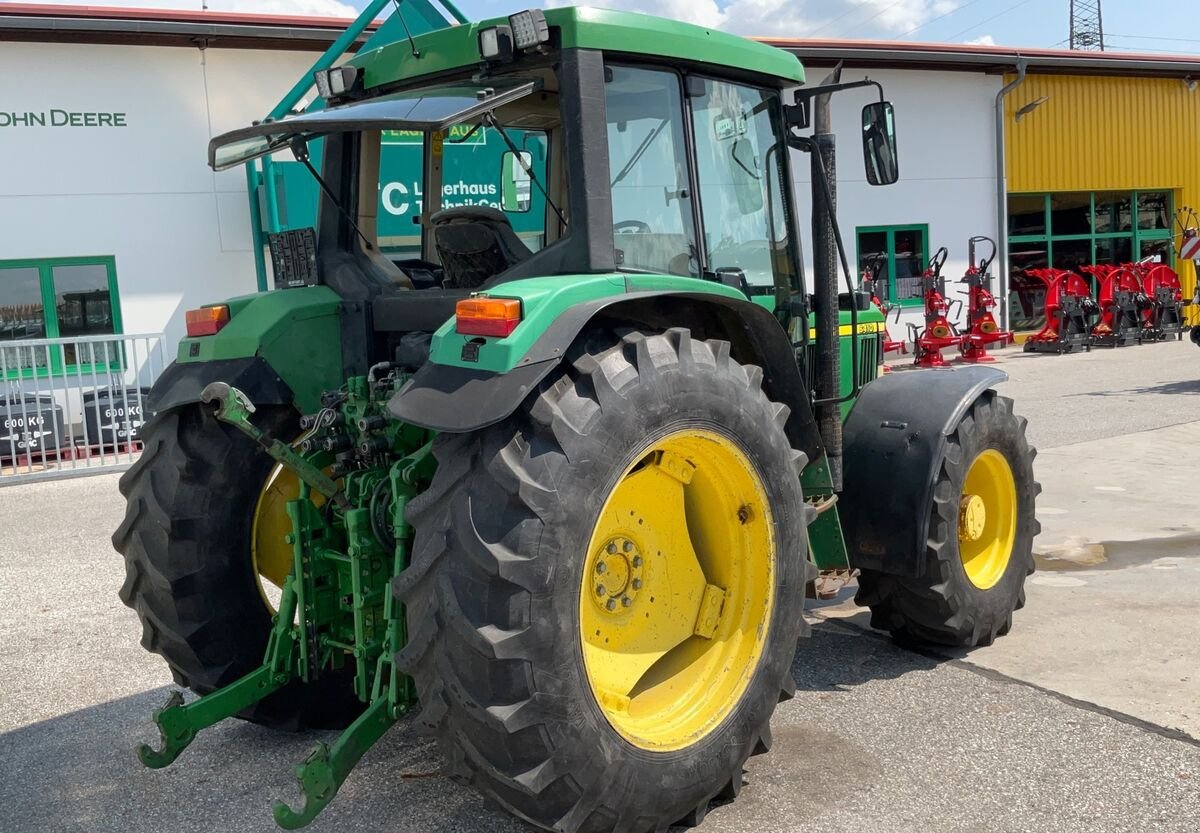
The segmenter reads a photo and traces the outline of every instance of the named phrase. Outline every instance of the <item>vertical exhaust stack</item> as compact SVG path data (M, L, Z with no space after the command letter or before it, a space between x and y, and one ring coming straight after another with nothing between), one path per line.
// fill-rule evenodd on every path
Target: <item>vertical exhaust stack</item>
M821 188L812 188L812 227L813 245L816 369L815 380L816 416L829 467L833 487L836 492L842 489L842 424L838 399L840 395L840 359L837 272L838 254L834 231L834 218L836 214L836 142L831 119L830 94L814 98L813 141L817 152L811 155L812 177L815 184L823 176L829 184L829 200ZM821 84L834 84L840 81L840 65Z

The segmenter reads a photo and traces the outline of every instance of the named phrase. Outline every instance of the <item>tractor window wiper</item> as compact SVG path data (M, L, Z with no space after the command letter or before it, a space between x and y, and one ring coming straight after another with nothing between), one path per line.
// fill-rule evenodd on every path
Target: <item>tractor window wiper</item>
M526 174L538 189L557 216L563 229L568 225L564 216L533 171L531 166L525 162L525 157L490 111L483 115L483 120L497 131Z
M669 119L664 118L643 140L635 150L626 164L616 176L610 184L610 188L620 183L633 169L657 137L669 123Z

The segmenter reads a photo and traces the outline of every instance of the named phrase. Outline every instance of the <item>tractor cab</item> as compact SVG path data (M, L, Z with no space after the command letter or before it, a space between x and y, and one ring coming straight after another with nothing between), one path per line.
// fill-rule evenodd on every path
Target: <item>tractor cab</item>
M342 295L392 298L412 290L432 291L441 300L422 299L429 321L402 316L406 326L432 331L452 316L457 299L521 278L613 272L673 276L723 283L770 310L785 313L804 292L789 156L790 128L800 122L789 89L805 82L801 64L789 55L711 32L716 44L748 53L745 60L700 63L692 53L667 62L622 46L639 40L636 16L607 14L588 28L578 18L600 15L589 10L523 11L500 23L476 25L471 39L449 30L394 44L317 75L317 87L329 107L238 130L212 140L209 163L219 171L286 150L308 166L323 192L312 261L291 268L306 273L304 284L330 284ZM896 179L895 141L890 109L863 111L868 180L885 184ZM422 165L416 182L381 182L381 161L396 141L422 145ZM402 212L413 225L397 234L379 221ZM601 32L605 49L585 48L581 32ZM314 162L320 144L321 171Z

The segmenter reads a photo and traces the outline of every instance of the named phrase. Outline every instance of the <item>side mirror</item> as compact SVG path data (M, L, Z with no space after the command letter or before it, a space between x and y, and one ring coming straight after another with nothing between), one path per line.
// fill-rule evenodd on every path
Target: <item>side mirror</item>
M880 101L866 105L862 111L863 149L867 181L872 185L889 185L898 181L898 163L893 106L890 102Z
M505 151L501 158L501 209L509 213L525 213L531 209L531 178L529 172L532 162L532 155L527 151L521 151L519 156L511 151Z

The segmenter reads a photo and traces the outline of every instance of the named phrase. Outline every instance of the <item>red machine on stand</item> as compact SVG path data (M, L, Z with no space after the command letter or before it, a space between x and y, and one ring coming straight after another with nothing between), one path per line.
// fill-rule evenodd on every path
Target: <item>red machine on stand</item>
M940 353L944 349L960 345L961 337L949 320L951 305L956 302L961 305L961 301L949 302L945 295L945 280L940 273L948 257L948 250L941 246L931 259L921 279L924 302L925 327L919 334L915 325L908 325L914 343L915 365L928 368L950 366Z
M1143 335L1149 340L1181 340L1186 329L1183 319L1183 308L1188 303L1184 301L1181 283L1178 274L1164 263L1146 262L1133 265L1139 276L1144 293L1149 301L1149 307L1143 311L1144 324Z
M1044 303L1047 324L1024 343L1024 351L1061 354L1081 350L1087 351L1091 347L1093 322L1100 310L1092 297L1087 282L1075 273L1061 269L1046 268L1024 270L1024 274L1042 281L1047 286Z
M893 311L896 312L896 319L898 324L900 309L898 305L884 302L880 299L877 289L880 278L880 274L886 262L886 255L876 255L871 256L867 261L861 279L862 288L870 292L872 304L881 312L885 321L882 348L884 355L894 352L907 353L907 343L902 340L893 340L886 325L886 321Z
M974 363L996 361L986 350L986 345L998 343L1002 346L1013 342L1014 337L1011 332L1000 329L993 312L997 303L991 291L991 277L987 272L997 253L996 243L986 236L976 236L969 239L969 264L967 272L961 282L968 284L966 330L962 335L960 347L963 361ZM976 245L985 242L990 244L992 253L976 262Z
M1134 343L1140 344L1145 338L1143 315L1152 305L1144 291L1136 269L1130 264L1118 266L1104 264L1082 265L1081 270L1093 276L1098 282L1097 298L1101 316L1093 331L1092 346L1116 347Z

